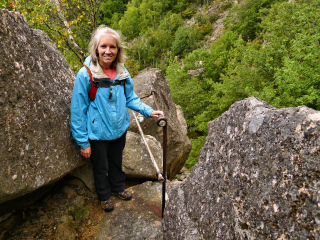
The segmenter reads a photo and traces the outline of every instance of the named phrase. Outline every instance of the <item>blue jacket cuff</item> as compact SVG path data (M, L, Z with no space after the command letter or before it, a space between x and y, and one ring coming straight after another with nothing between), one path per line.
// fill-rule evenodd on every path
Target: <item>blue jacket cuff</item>
M154 111L151 107L147 112L148 117L150 117L152 112Z
M89 142L88 143L82 144L79 146L83 149L85 149L91 146Z

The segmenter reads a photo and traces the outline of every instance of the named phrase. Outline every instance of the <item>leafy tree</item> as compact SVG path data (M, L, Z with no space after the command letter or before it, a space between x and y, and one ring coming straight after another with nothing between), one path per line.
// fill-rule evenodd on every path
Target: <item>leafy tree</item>
M159 27L155 29L151 27L146 31L144 33L140 33L140 36L131 41L130 46L128 52L130 56L138 61L141 68L144 68L148 66L151 66L159 68L165 72L168 64L173 54L170 50L173 40L173 36L178 27L183 24L183 20L179 14L172 14L170 11L160 22Z
M182 13L182 17L185 19L189 19L195 14L195 10L193 7L192 9L188 7L188 8L183 11Z
M272 103L280 107L289 106L305 105L320 110L320 99L319 95L320 85L320 67L319 63L320 55L320 11L319 13L320 2L315 0L303 0L299 1L293 1L289 3L276 4L270 11L268 15L263 20L262 25L267 32L263 36L267 48L273 50L272 52L278 51L278 54L274 54L277 58L277 62L282 61L280 65L274 66L275 71L274 78L274 83L275 91L273 99L270 99Z
M158 28L162 30L166 30L169 31L170 36L174 35L178 28L184 24L184 22L180 14L179 14L168 12L166 16L161 20ZM167 37L169 37L168 35Z
M174 60L168 67L167 72L167 76L174 100L178 104L183 108L185 117L190 131L190 135L206 134L207 130L207 122L219 116L221 112L217 101L220 97L219 93L222 94L217 89L222 81L221 79L221 75L226 72L231 50L235 47L235 43L237 40L237 35L232 32L225 32L212 46L210 52L205 49L196 50L189 54L183 61L183 67L180 66L177 60ZM191 71L195 72L195 75L191 76Z
M119 21L123 15L126 9L126 4L130 1L128 0L106 0L102 2L100 7L97 13L97 17L99 25L103 24L112 27L117 26Z
M237 58L231 59L227 73L223 78L223 84L221 88L225 95L219 101L223 99L231 99L236 89L232 88L232 84L236 83L237 89L242 89L246 96L254 95L278 107L285 107L302 105L306 105L316 109L320 109L320 101L319 97L320 83L319 77L320 68L319 64L320 50L319 41L320 37L319 33L320 15L319 10L320 2L313 0L309 1L303 0L275 4L268 12L267 10L261 24L263 31L261 37L263 44L249 43L244 47L236 49L241 53ZM229 95L227 92L228 87L232 90ZM242 97L240 94L238 98Z
M124 15L119 22L119 26L121 31L127 38L129 40L138 35L140 30L140 28L139 13L138 8L136 8L132 2L129 2L127 6L127 10L125 11Z
M206 137L207 136L201 136L197 138L192 138L191 140L192 144L192 148L188 158L185 164L188 169L190 169L198 162L198 158L200 154L200 151L204 144Z
M161 20L162 16L165 16L167 11L173 7L173 2L175 1L169 0L161 0L157 1L149 0L133 0L127 4L127 9L124 14L119 23L120 29L122 33L126 36L128 40L130 40L142 33L142 34L146 32L150 27L157 28Z
M14 6L14 0L1 0L0 3L0 8L5 9L7 9L12 10Z
M85 0L87 1L75 0L70 1L62 0L54 0L50 1L44 0L35 0L33 1L19 0L14 1L14 10L25 16L31 26L45 31L64 55L75 71L81 67L81 63L86 55L87 47L90 36L91 33L96 26L97 19L96 18L97 12L102 0Z
M234 5L231 10L224 23L226 28L229 29L242 36L244 40L251 40L255 39L258 33L262 30L260 24L262 15L260 11L266 8L270 8L272 4L278 2L282 2L287 0L246 0Z
M199 35L197 33L197 27L195 26L191 27L187 26L182 26L177 29L175 36L175 38L172 44L172 48L171 49L174 55L183 55L183 53L187 53L192 51L196 49L197 47L197 40L199 39Z
M186 6L187 4L188 6L188 0L179 0L181 1L176 1L176 3L173 7L173 9L172 9L174 13L180 13L180 16L184 10Z
M151 66L159 67L160 62L166 60L170 58L170 53L166 50L169 48L172 41L172 38L169 32L161 29L154 29L150 28L147 32L141 35L140 37L133 40L129 49L128 48L128 52L130 56L138 61L142 68L152 65Z
M140 66L139 65L139 64L136 60L132 59L128 59L125 63L125 65L131 76L133 77L139 73Z

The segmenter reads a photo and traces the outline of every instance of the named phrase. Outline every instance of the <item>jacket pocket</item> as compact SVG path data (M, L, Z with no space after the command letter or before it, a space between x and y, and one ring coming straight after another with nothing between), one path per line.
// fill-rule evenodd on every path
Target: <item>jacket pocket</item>
M89 119L88 117L89 123L89 132L91 131L96 137L98 134L99 125L100 119L100 115L97 108L91 107L89 113Z

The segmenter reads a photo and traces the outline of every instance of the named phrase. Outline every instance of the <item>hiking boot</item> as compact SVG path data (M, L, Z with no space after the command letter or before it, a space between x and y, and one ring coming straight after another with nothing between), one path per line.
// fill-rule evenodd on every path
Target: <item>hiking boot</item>
M114 207L111 201L111 199L105 201L101 201L101 207L104 211L109 212L113 211L114 209Z
M127 200L131 200L132 198L132 193L131 193L126 190L122 191L124 192L114 193L111 194L120 198L120 199Z

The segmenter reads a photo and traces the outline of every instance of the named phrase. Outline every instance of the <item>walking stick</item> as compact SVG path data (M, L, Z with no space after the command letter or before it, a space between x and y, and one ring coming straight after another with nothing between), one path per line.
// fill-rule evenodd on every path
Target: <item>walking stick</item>
M162 219L163 217L165 206L165 202L166 184L166 161L167 143L167 119L163 117L159 117L161 118L158 118L157 123L158 126L163 128L163 176L164 180L162 184ZM159 106L156 100L155 93L155 91L151 91L157 110L160 110Z
M158 167L156 162L150 149L144 135L138 120L133 110L132 112L133 114L139 129L139 131L144 141L145 145L146 146L148 151L153 164L156 169L156 174L158 178L159 181L162 182L164 181L164 179Z
M165 206L165 202L166 182L166 163L167 143L167 119L164 117L159 117L157 121L158 126L163 128L163 171L162 176L157 165L148 146L143 134L141 127L134 112L133 113L133 114L137 123L140 132L143 137L145 144L146 145L152 160L156 168L157 172L157 176L159 181L162 182L162 218L163 216ZM140 99L142 99L146 97L148 97L152 95L153 97L154 102L156 106L157 110L160 110L159 106L156 100L155 93L155 91L152 91L151 94ZM160 179L159 175L160 176L162 177Z

